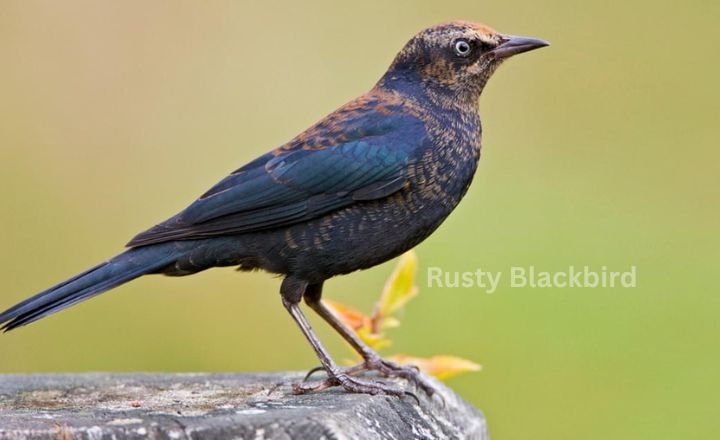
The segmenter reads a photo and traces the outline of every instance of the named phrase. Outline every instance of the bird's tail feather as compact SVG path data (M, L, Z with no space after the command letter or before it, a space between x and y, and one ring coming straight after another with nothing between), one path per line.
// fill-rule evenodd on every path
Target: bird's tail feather
M156 271L170 264L177 259L178 255L173 245L170 243L131 249L68 280L44 291L16 305L0 314L0 324L4 324L0 329L6 332L33 322L102 293L143 275Z

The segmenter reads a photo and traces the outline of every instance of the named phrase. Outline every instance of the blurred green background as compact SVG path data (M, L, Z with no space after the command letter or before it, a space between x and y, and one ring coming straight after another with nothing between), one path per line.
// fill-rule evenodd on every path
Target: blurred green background
M452 353L482 363L484 371L451 380L448 384L487 414L493 439L558 438L610 439L711 438L718 430L720 347L719 242L718 63L718 2L653 0L621 2L552 0L542 2L436 1L293 2L79 1L5 1L0 6L0 143L2 309L117 253L131 236L176 212L230 171L287 140L340 105L371 87L403 44L420 28L457 18L486 22L501 31L546 38L553 46L509 61L491 80L480 103L485 128L483 158L474 185L459 208L437 232L417 249L422 268L419 297L409 305L391 351L423 356ZM266 274L239 274L227 268L180 279L148 277L27 328L0 337L0 372L111 371L242 371L308 369L316 364L313 354L279 303L278 280ZM429 265L446 269L507 271L511 265L557 270L586 264L620 270L638 265L637 289L511 289L505 284L491 296L478 289L427 288L424 272ZM378 268L329 281L327 297L367 310L376 298L393 262ZM315 319L321 336L338 356L347 355L341 341Z

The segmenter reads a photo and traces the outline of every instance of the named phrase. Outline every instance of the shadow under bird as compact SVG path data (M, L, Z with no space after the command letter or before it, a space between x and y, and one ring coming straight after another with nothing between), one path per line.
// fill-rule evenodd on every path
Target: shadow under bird
M478 101L485 84L498 66L511 56L549 45L540 39L503 35L482 24L458 21L424 29L407 43L372 90L343 106L285 144L235 170L180 213L131 239L125 252L0 313L1 328L6 332L33 322L146 274L185 276L214 267L235 266L242 270L260 269L284 276L280 289L282 303L314 349L327 376L325 380L294 385L298 394L338 385L351 392L399 395L406 393L379 381L357 377L357 373L373 369L382 375L404 377L431 394L433 388L415 369L386 361L366 345L321 302L323 283L329 278L378 265L416 246L430 235L456 207L470 185L480 157L481 135ZM341 368L331 358L314 333L299 306L303 299L365 359L357 367Z

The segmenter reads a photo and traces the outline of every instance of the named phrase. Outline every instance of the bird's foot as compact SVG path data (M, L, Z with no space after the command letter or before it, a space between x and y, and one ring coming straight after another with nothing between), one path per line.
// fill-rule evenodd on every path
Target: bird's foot
M344 369L343 372L349 376L356 375L368 371L376 371L384 377L400 377L412 383L417 387L423 390L427 395L432 396L437 393L435 386L422 375L417 367L400 365L382 358L376 355L368 355L364 361L354 366ZM323 367L316 367L308 372L304 380L305 383L315 372L325 371Z
M376 371L386 377L400 377L412 383L417 387L423 390L427 395L432 396L437 392L435 386L422 375L420 371L416 366L408 365L400 365L377 356L372 356L365 359L365 361L354 367L361 371Z
M334 372L328 372L328 378L321 381L312 383L307 381L307 376L304 382L293 385L293 392L296 394L305 394L320 391L329 388L339 386L348 392L355 393L375 395L387 395L399 397L403 397L408 396L414 398L419 405L419 400L415 394L387 384L380 381L369 381L363 380L353 377L349 374L349 369L341 369L340 371ZM317 370L315 368L311 373Z

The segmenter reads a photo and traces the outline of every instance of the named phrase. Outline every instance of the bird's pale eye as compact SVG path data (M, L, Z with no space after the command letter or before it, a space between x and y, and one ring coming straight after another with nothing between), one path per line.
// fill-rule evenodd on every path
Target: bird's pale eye
M460 57L466 57L470 55L472 48L470 44L467 40L463 39L459 39L454 42L454 50L456 55Z

